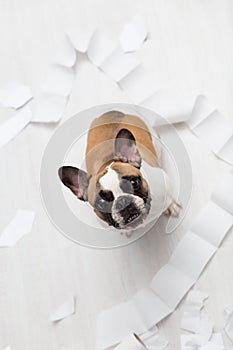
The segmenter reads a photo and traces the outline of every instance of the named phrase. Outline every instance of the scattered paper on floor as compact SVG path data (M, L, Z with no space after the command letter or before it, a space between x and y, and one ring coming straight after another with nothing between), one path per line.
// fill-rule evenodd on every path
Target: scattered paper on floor
M122 51L121 47L118 46L106 59L106 60L101 63L100 68L112 79L117 82L121 81L122 79L132 72L133 72L136 67L140 65L140 60L133 54L126 54Z
M146 348L146 347L142 340L135 334L131 334L118 345L115 349L116 350L145 350Z
M57 63L66 67L73 67L76 61L76 55L77 57L76 51L69 37L65 34L61 39L61 42L56 54L54 58L54 63Z
M130 52L137 51L142 45L147 38L148 34L148 32L145 24L141 15L139 14L138 14L128 23L125 26L122 31L120 35L120 40L121 46L125 53L126 52Z
M2 124L0 124L0 148L4 146L14 138L28 125L32 118L32 115L31 110L28 106L24 106L26 107L23 107L15 113L15 115L8 120Z
M51 64L49 68L48 74L42 88L42 92L47 94L51 94L61 96L67 96L71 93L74 75L74 72L72 68L63 66L64 65L56 64Z
M17 108L21 107L26 104L29 100L31 100L33 96L32 95L31 89L27 86L20 83L16 81L10 81L4 86L0 88L0 104L1 104L6 107L12 107L17 109Z
M196 335L189 341L188 345L195 347L200 346L204 346L208 342L212 335L213 331L213 324L212 322L204 310L202 310L204 305L204 301L209 296L205 293L195 291L191 291L187 297L186 302L185 300L183 311L184 309L183 315L181 321L181 329L194 333Z
M15 245L23 236L27 234L31 231L34 220L35 214L33 211L23 210L17 210L17 211L14 217L10 223L6 226L0 236L0 247L11 247Z
M38 97L36 101L36 106L35 111L33 115L32 122L36 122L41 123L45 122L47 123L54 122L58 122L61 118L64 113L65 108L67 103L67 97L65 96L54 95L52 94L41 93Z
M232 342L233 344L233 305L229 305L224 309L225 319L224 330L227 335Z
M71 27L67 29L67 35L69 38L71 42L73 47L79 52L84 53L86 53L88 49L90 41L93 35L94 31L94 29L89 26L87 27L89 28L85 28L85 30L78 28L71 28Z
M156 80L152 79L150 75L141 62L137 67L128 74L122 79L118 82L121 89L125 91L125 92L133 102L137 104L141 104L142 102L150 97L156 92L160 89Z
M224 346L223 339L221 333L214 333L210 339L204 346L196 347L187 344L190 344L194 342L195 342L195 335L191 335L183 334L181 336L181 350L223 350L227 348Z
M87 55L90 61L98 67L100 67L107 58L112 54L116 47L116 43L110 39L103 33L99 30L95 30L90 40L87 51Z
M178 96L174 93L169 93L165 91L160 90L149 96L139 104L151 110L152 110L163 118L162 120L156 118L156 114L154 120L151 120L152 125L157 126L163 123L172 123L186 122L190 118L194 104L195 100L194 96Z
M68 299L61 305L59 306L55 312L53 312L50 318L50 319L52 322L56 322L62 320L75 313L75 299L73 296Z

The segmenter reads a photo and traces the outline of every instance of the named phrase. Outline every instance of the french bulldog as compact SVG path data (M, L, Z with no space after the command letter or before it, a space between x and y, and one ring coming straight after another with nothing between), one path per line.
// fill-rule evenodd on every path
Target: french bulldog
M85 163L86 161L86 171L80 169L72 166L63 166L59 168L58 174L63 184L68 187L79 200L88 201L93 208L96 215L107 224L121 230L128 230L132 231L145 221L151 209L151 200L150 185L143 176L141 169L142 163L145 162L152 167L160 167L158 154L152 141L151 133L143 120L137 116L125 114L118 111L110 111L95 119L92 123L88 132ZM175 201L170 193L170 186L167 186L166 191L169 192L164 207L165 215L178 216L181 206Z

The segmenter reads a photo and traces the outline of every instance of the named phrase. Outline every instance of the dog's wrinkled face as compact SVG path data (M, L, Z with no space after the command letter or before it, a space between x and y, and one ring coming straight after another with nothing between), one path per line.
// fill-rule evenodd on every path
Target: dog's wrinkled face
M97 174L90 176L82 170L69 166L65 166L59 169L59 175L63 183L81 200L87 201L91 204L99 218L118 229L123 229L130 230L135 228L143 222L149 213L151 200L148 185L140 170L141 158L133 136L128 130L122 129L118 134L115 141L115 158Z

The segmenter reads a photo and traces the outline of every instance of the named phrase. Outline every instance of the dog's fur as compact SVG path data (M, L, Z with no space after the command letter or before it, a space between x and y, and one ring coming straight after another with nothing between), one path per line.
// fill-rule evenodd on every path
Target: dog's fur
M142 175L140 169L142 161L147 163L153 167L160 167L157 153L152 141L151 135L145 123L138 117L131 115L124 114L117 111L112 111L104 114L93 121L89 129L86 152L86 164L87 172L70 166L64 166L59 169L59 175L61 180L79 199L90 203L98 217L118 229L130 230L134 229L145 220L150 210L151 200L149 185ZM179 207L172 199L167 205L165 209L168 215L178 215Z

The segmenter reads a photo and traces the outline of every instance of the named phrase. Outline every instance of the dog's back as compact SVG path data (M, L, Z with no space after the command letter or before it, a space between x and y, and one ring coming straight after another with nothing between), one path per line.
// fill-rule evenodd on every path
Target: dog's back
M122 129L128 129L133 135L136 141L137 146L142 156L142 159L152 166L156 167L159 166L157 153L153 144L151 135L144 121L138 117L132 115L124 114L118 111L112 111L104 114L93 121L88 134L88 139L86 153L86 161L87 171L89 175L97 173L104 164L102 164L114 158L114 141L118 133Z

